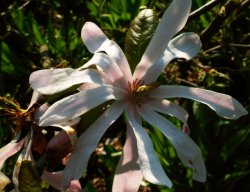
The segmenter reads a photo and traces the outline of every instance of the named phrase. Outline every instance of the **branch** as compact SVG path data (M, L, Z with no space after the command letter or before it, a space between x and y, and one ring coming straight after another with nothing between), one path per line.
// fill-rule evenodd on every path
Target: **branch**
M191 13L190 14L188 20L189 21L190 21L203 14L207 11L211 9L217 5L218 4L222 2L218 0L212 0L210 1L201 7L197 9Z
M208 27L201 32L200 37L202 41L203 42L204 42L210 39L210 37L217 33L220 28L225 21L226 18L236 9L238 4L230 0L229 0L224 4L226 5L222 6L219 12L213 20Z

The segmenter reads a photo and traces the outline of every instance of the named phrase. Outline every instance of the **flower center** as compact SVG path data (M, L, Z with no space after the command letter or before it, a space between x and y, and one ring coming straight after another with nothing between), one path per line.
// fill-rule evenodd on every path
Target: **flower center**
M128 97L133 103L138 105L139 107L142 103L143 104L150 100L149 93L149 91L153 89L158 87L160 85L156 82L146 85L143 82L143 81L136 79L136 80L131 83L132 82L128 82L129 88L129 95Z

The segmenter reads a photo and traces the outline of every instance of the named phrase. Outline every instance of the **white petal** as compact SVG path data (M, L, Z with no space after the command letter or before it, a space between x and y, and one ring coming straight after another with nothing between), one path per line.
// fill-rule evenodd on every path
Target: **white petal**
M79 91L84 91L90 89L96 88L100 86L100 84L90 83L83 83L85 84L81 84L77 89Z
M145 105L144 105L140 107L139 112L140 114L147 122L156 127L166 136L173 145L174 146L179 157L184 164L191 167L193 170L193 178L198 181L203 182L206 180L206 170L205 165L202 158L201 152L199 148L186 134L179 130L171 123L163 117L161 116L157 113L151 110L151 108Z
M183 58L188 60L193 58L197 54L200 49L202 45L199 37L197 34L190 32L188 33L183 33L171 40L168 45L168 49L174 54L176 58Z
M47 94L48 95L60 92L67 89L74 85L80 84L83 83L93 83L102 84L107 81L107 77L102 73L96 70L91 70L87 69L82 71L69 68L65 68L67 69L48 69L36 71L31 74L30 79L30 84L33 89L43 94Z
M134 76L134 80L137 79L141 79L145 77L145 74L148 70L158 59L163 53L164 49L167 47L168 43L172 37L184 27L188 18L191 7L192 0L174 0L165 12L157 27L154 35L145 52L142 57L142 58L135 71Z
M156 81L157 79L164 70L168 63L175 58L175 55L171 52L166 49L164 53L156 62L156 63L149 68L148 69L147 71L144 71L145 73L143 77L140 78L143 78L145 84L149 84ZM141 74L143 74L142 72Z
M97 51L104 51L117 63L124 75L123 75L125 79L126 82L131 80L132 79L132 75L129 64L126 57L123 52L121 48L113 41L109 41L111 42L105 42L101 48Z
M51 69L39 70L32 73L31 74L29 80L31 87L35 90L40 88L46 86L50 85L52 83L57 82L57 81L65 78L74 72L74 69L68 68L64 68L66 69Z
M100 28L95 24L91 22L86 22L83 26L81 31L81 35L82 39L88 50L92 53L96 52L102 45L104 42L109 41L110 41Z
M229 95L223 94L208 90L190 87L183 86L179 86L175 85L177 86L161 86L154 90L150 91L150 96L154 98L166 98L181 97L190 99L198 101L207 105L212 109L219 115L225 118L234 119L236 119L248 113L244 107L235 99Z
M124 81L123 74L118 66L113 59L106 54L102 53L95 53L93 57L85 64L80 68L78 69L83 69L88 67L92 65L96 65L111 79L114 84L117 84L121 86L119 87L126 86L127 86L127 82Z
M124 110L125 104L122 102L115 102L83 133L77 141L75 147L74 145L74 150L64 172L63 183L66 186L64 187L68 186L70 181L75 179L79 179L84 173L86 169L89 158L91 154L95 149L101 138L107 129L121 114Z
M127 131L126 140L125 144L123 148L123 154L120 159L117 167L115 173L112 190L114 192L128 192L126 191L135 192L139 190L140 184L142 180L143 176L141 172L139 163L137 145L136 138L130 125L127 124Z
M83 27L81 35L84 43L87 47L88 49L91 53L104 51L105 52L118 64L122 71L127 82L132 79L132 76L130 68L127 60L121 48L113 41L109 40L106 36L98 26L91 22L86 22Z
M37 102L41 95L39 92L35 91L33 91L31 100L29 105L27 109L28 110L29 109Z
M115 86L111 86L107 85L107 87L112 87L113 90L112 93L114 96L116 100L122 100L126 98L127 96L127 90L123 87L117 87L114 85ZM83 84L79 87L76 89L79 91L85 91L99 87L101 86L99 84L89 83L85 83Z
M95 88L84 91L74 94L56 102L44 113L40 119L40 126L46 126L55 124L59 124L68 120L73 119L80 116L91 109L107 101L115 98L110 87L102 86Z
M145 84L148 84L155 81L171 60L175 59L176 58L183 58L188 60L191 59L197 54L201 47L201 43L200 39L198 35L190 32L191 33L183 33L171 40L168 45L163 54L151 67L146 73L144 77L144 80Z
M159 112L167 114L173 116L177 118L181 121L182 121L183 125L184 128L188 127L187 122L188 118L188 114L187 111L178 105L174 103L167 100L161 99L153 99L149 101L144 105L150 106L151 109Z
M157 184L164 185L169 187L173 186L170 180L165 173L154 151L152 142L151 141L148 135L145 131L138 119L139 119L137 112L134 111L134 106L128 106L126 109L126 115L129 123L133 129L135 135L137 140L137 145L140 163L140 165L141 171L146 180L152 183Z

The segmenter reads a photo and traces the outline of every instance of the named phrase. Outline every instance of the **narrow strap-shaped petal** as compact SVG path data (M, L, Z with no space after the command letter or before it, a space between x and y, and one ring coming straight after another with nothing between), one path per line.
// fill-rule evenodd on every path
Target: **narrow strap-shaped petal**
M137 79L143 79L145 76L146 71L154 64L163 53L163 52L167 46L171 38L183 28L186 23L191 7L192 0L174 0L165 12L156 29L155 33L144 54L143 55L141 60L137 67L133 76L134 80Z
M190 166L193 170L193 178L198 181L203 182L206 180L206 170L199 147L184 133L163 117L157 113L153 111L149 106L143 105L138 110L140 114L143 118L145 120L152 125L158 128L169 140L172 143L176 150L177 154L181 160L186 166Z
M34 128L31 128L31 132L24 138L24 147L22 151L19 155L18 157L13 171L12 178L13 183L16 190L17 191L19 191L19 174L21 166L20 166L23 161L27 160L33 162L34 162L34 160L31 148L32 144L33 131L32 129Z
M105 42L105 44L97 51L104 51L117 63L124 75L123 75L126 82L131 80L132 79L132 75L130 67L126 57L121 48L113 41L108 41L110 42Z
M188 118L188 114L186 110L178 105L170 101L163 99L153 99L149 101L144 105L150 106L151 109L159 112L173 116L179 119L183 124L183 128L187 128L188 126L187 122Z
M128 83L124 81L123 74L121 71L121 70L114 60L106 54L102 53L95 53L91 59L80 68L78 70L86 68L92 65L95 65L101 69L111 80L114 84L118 84L121 87L127 86Z
M51 173L45 170L46 171L43 171L41 178L47 182L50 185L58 190L63 190L63 189L62 184L63 171L60 171ZM79 180L72 180L67 188L65 189L64 190L65 191L82 192L81 184L80 184Z
M128 123L127 125L127 129L126 140L125 144L123 148L123 153L120 159L117 167L115 173L112 190L114 192L137 192L140 186L143 176L141 172L139 163L137 145L136 138L130 125Z
M83 70L79 70L68 68L64 68L66 69L48 69L36 71L31 74L29 79L31 87L39 93L48 95L57 93L66 90L66 89L71 87L71 86L83 83L92 83L103 84L108 81L108 77L104 74L96 70L90 69Z
M38 108L36 110L34 114L34 122L37 124L39 124L39 120L40 118L45 112L49 107L49 104L47 103L45 103Z
M40 119L40 126L46 126L55 124L59 124L68 120L73 119L80 116L86 112L99 105L107 101L115 98L112 92L113 92L112 88L105 86L101 86L96 88L83 91L64 98L63 99L56 102L51 106L49 108L42 116Z
M41 95L39 92L35 91L33 91L31 100L29 105L27 109L28 110L29 109L37 102Z
M122 102L115 102L81 135L77 141L71 156L67 165L65 169L63 179L63 183L64 187L68 186L71 180L79 179L84 173L86 170L88 161L90 156L95 149L98 143L105 132L108 128L121 114L124 110L125 104Z
M1 156L0 157L0 170L1 170L6 159L18 152L22 147L24 142L24 138L17 142L17 138L16 138L9 143L1 148L0 151ZM19 136L18 137L19 139Z
M107 53L119 66L124 75L124 77L127 81L131 79L132 77L131 71L127 60L121 48L113 41L109 40L99 27L95 24L91 22L86 22L83 27L82 29L81 36L84 43L88 49L91 53L99 52L103 51Z
M131 105L126 108L126 115L129 123L133 129L134 133L136 137L140 164L141 171L145 179L150 182L156 184L164 185L169 187L173 186L170 180L165 173L154 151L152 142L151 141L148 135L144 129L141 125L141 122L139 122L139 118L137 113L134 108L135 107Z
M155 81L171 60L172 60L176 58L183 58L189 60L193 58L197 54L201 47L201 42L199 36L194 33L191 32L187 33L183 33L179 35L173 39L168 43L168 47L165 50L163 54L151 67L146 73L144 77L144 81L146 85L147 84Z
M117 99L121 100L126 98L127 96L127 90L123 87L117 87L111 83L112 84L111 86L107 85L103 85L103 86L112 87L113 91L112 94L114 95L115 99ZM92 89L99 87L101 86L99 84L89 83L85 83L83 84L79 87L78 88L77 90L80 91L84 91Z
M229 95L223 94L208 90L197 88L182 86L175 85L173 86L161 86L154 90L150 91L150 96L154 98L168 98L179 97L186 98L198 101L207 105L212 109L219 115L225 118L232 119L236 119L248 113L244 107L235 99Z

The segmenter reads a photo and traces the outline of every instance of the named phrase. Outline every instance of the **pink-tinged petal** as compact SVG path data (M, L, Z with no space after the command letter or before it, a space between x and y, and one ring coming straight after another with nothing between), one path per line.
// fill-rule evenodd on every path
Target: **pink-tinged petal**
M64 171L55 172L51 173L45 170L41 176L44 181L45 181L50 185L58 190L62 191L62 190L66 192L81 192L83 191L80 183L79 180L72 180L67 188L63 190L62 182L63 172Z
M61 131L52 138L48 143L46 147L46 154L48 163L51 167L55 167L60 164L61 160L70 154L73 150L73 146L72 139L69 134L65 131L63 131L65 130ZM76 135L76 132L75 133Z
M144 76L139 77L144 79L143 80L145 84L149 84L156 81L157 79L164 70L168 63L175 58L175 55L171 53L171 52L166 49L164 53L156 62L156 63L149 68L147 68L149 69L140 74ZM142 74L144 73L144 75Z
M10 179L4 174L0 171L0 191L4 191L4 188L10 183L11 183Z
M225 118L232 119L236 119L248 113L244 107L235 99L229 95L223 94L208 90L197 88L175 85L177 86L161 86L154 90L150 91L150 96L154 98L168 98L179 97L191 99L197 101L198 101L207 105L212 109L219 115Z
M137 145L136 138L130 125L127 125L127 135L125 144L123 148L123 154L120 159L115 173L112 190L114 192L135 192L139 189L143 176L141 172L139 162L137 149Z
M111 80L114 84L118 84L121 87L127 86L127 82L124 81L123 74L121 70L114 60L106 54L102 53L95 53L93 57L85 64L80 68L79 69L83 68L83 69L93 65L95 65L103 71Z
M114 95L113 94L113 89L110 87L105 86L101 86L96 88L80 92L64 98L56 102L44 113L40 119L40 126L46 126L55 124L59 124L68 120L73 119L80 116L86 112L99 105L109 100L115 99Z
M88 161L90 156L97 146L101 138L110 125L121 115L124 110L125 104L126 103L120 102L115 102L81 135L77 141L74 147L74 149L67 165L64 172L63 183L64 187L68 186L71 180L79 179L85 172L86 170Z
M79 91L87 91L85 90L96 88L100 86L99 84L91 83L85 83L81 85L76 89Z
M149 106L143 105L138 110L140 114L143 118L145 120L152 125L158 128L169 140L173 145L176 150L177 154L183 163L187 166L191 167L193 170L193 179L198 180L196 181L204 182L206 179L206 170L205 165L202 158L201 152L199 148L190 138L190 137L177 128L171 123L163 117L157 113L152 110Z
M169 187L173 186L170 180L165 173L154 151L152 142L151 141L148 135L142 126L137 112L135 110L133 105L131 105L126 108L125 112L129 123L133 129L137 141L138 155L139 153L140 168L143 175L146 180L150 182L155 184L164 185Z
M145 74L158 59L163 53L168 44L171 38L183 28L188 18L191 7L192 0L174 0L165 12L156 29L155 33L144 54L143 55L141 60L137 67L136 67L134 75L134 80L137 79L144 79L145 75Z
M162 56L157 60L155 64L151 66L151 67L146 73L144 77L144 80L145 84L148 84L155 81L171 60L175 59L176 58L183 58L188 60L193 58L197 54L201 47L201 43L200 39L198 35L190 32L191 33L183 33L176 37L170 41Z
M40 107L36 109L34 116L34 122L37 124L39 124L39 120L40 118L45 112L49 107L48 103L44 103L44 104L40 106Z
M109 40L99 27L95 24L91 22L86 22L83 27L82 30L81 34L83 42L91 53L104 51L105 52L118 64L122 71L126 80L127 81L131 79L132 77L131 71L127 60L121 48L113 41Z
M24 143L24 138L19 141L18 140L20 136L20 134L18 134L15 139L14 139L9 143L1 148L0 151L1 156L0 157L0 170L1 170L6 159L7 159L11 156L18 152L22 147Z
M186 33L183 33L171 40L168 45L168 49L174 54L176 58L183 58L189 60L196 56L199 51L200 50L202 45L199 37L197 34L190 32Z
M122 100L126 98L127 96L127 90L123 88L125 87L118 87L111 85L110 88L111 86L113 90L112 93L114 95L115 99L120 100ZM89 83L85 83L83 84L79 87L78 88L77 90L80 91L85 91L90 90L101 86L99 84ZM108 84L107 87L109 86Z
M86 22L83 26L81 32L81 36L83 41L85 45L89 51L89 52L94 53L102 46L105 42L110 41L100 28L95 24L91 22Z
M39 92L35 91L33 91L31 101L27 109L28 110L29 109L37 102L41 95Z
M181 121L182 121L183 125L184 128L188 127L187 122L188 118L188 114L187 111L178 105L170 101L162 99L152 99L145 104L153 110L163 113L173 116L177 118Z
M57 93L66 90L66 89L71 87L71 86L83 83L92 83L103 84L103 83L108 81L108 77L104 74L96 70L89 69L83 70L77 70L69 68L65 68L67 69L48 69L36 71L31 74L29 79L31 87L39 93L48 95Z
M31 74L29 80L31 86L34 90L39 89L39 88L44 87L61 79L62 77L63 79L65 78L74 72L74 69L66 68L64 69L51 69L39 70L32 73Z
M132 79L132 75L130 67L126 57L123 52L121 48L113 41L109 41L111 42L107 42L97 51L105 51L118 65L123 73L123 76L126 82L130 81Z

